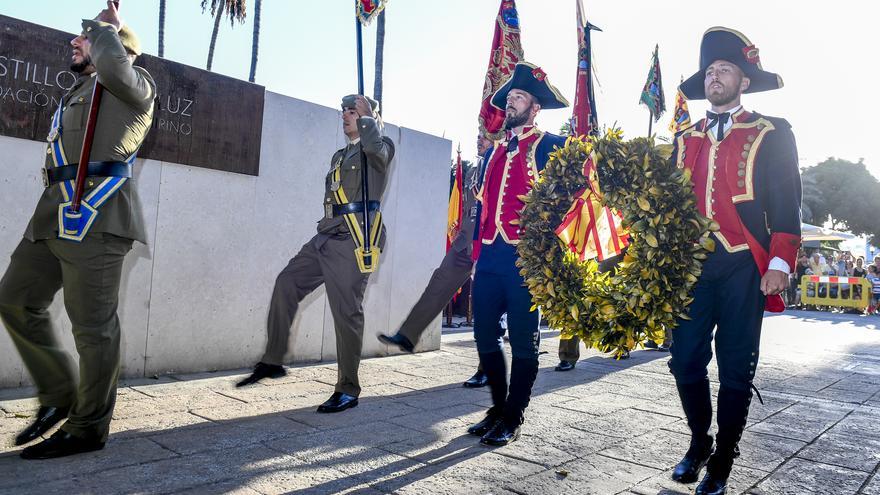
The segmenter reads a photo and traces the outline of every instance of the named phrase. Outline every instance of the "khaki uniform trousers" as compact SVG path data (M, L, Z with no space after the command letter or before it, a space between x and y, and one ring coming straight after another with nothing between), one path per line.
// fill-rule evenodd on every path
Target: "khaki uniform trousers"
M580 340L577 336L567 339L560 338L558 351L559 361L567 361L572 363L576 363L580 356Z
M427 327L441 312L443 308L471 276L473 265L472 255L466 250L449 249L439 267L435 269L424 291L400 327L399 332L416 345Z
M288 349L291 327L300 302L307 295L324 283L334 322L338 365L338 376L335 391L358 397L361 390L358 378L358 370L361 358L364 324L363 298L369 276L359 271L354 251L354 243L349 234L336 235L318 234L304 245L277 277L270 305L267 326L268 338L266 352L261 361L268 364L281 365Z
M117 314L119 289L124 258L134 241L104 233L91 233L80 243L56 239L32 241L23 239L13 253L10 264L0 283L0 316L36 386L41 406L71 407L67 421L61 428L78 437L106 441L115 404L120 362L120 324ZM79 359L78 385L72 359L57 340L48 309L55 295L63 286L65 307L72 324L72 330Z

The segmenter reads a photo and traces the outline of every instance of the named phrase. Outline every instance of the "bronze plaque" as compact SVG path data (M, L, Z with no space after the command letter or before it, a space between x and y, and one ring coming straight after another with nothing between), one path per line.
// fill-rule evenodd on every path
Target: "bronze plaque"
M149 55L143 55L134 63L149 70L157 85L153 127L137 156L145 158L250 175L258 175L265 91L264 87ZM41 141L45 141L51 118L64 94L75 82L77 76L68 70L71 52L69 41L76 35L0 15L0 135Z

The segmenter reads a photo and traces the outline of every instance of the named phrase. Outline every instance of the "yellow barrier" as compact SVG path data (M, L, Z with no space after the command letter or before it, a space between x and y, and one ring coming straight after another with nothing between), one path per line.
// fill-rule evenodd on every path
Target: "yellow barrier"
M800 282L801 298L801 303L811 305L855 308L864 310L869 306L871 298L872 288L871 282L864 278L858 277L847 277L803 275Z

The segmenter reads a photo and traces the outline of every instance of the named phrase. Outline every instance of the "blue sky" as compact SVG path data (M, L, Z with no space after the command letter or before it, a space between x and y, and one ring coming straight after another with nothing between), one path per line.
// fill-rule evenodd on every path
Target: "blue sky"
M594 64L599 83L596 96L600 125L620 125L629 137L647 133L647 111L636 103L648 70L652 48L658 42L668 109L672 109L677 80L696 71L700 36L709 26L724 25L744 32L759 49L764 68L781 74L787 85L780 91L744 96L745 108L789 119L797 137L802 166L813 165L831 155L855 161L862 157L875 175L880 177L880 151L875 143L876 121L862 108L876 106L876 61L864 57L876 43L872 36L880 10L875 2L848 0L834 2L743 0L728 3L631 0L624 2L583 1L585 14L604 31L593 35ZM466 157L474 154L477 116L498 0L391 0L388 4L384 80L386 121L449 138L461 147ZM264 0L257 82L274 92L336 108L341 96L356 90L353 6L350 0ZM576 65L575 0L517 0L526 59L543 67L551 80L569 100L573 100ZM201 13L199 0L167 0L166 58L204 69L212 25L211 16ZM72 32L78 31L80 17L93 17L104 4L100 1L64 0L2 1L2 14ZM222 24L213 70L246 80L251 52L252 23L250 19L243 25ZM139 34L146 53L157 53L158 0L122 0L122 15ZM545 130L556 131L569 116L570 110L543 111L537 122ZM375 25L365 30L367 92L371 94ZM691 102L691 115L700 116L707 107L705 102ZM654 128L663 137L670 117L668 112Z

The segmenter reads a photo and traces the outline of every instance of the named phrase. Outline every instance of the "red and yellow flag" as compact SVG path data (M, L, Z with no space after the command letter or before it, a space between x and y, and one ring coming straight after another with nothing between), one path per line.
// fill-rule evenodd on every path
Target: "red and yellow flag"
M594 163L591 156L584 165L584 174L588 179L588 186L578 193L575 201L564 217L562 222L555 232L567 247L577 255L580 261L596 258L600 261L619 255L629 243L629 237L622 225L620 215L603 205L602 196Z
M453 241L460 231L463 212L463 177L461 157L459 148L455 170L455 177L450 194L448 206L446 246L446 252L450 249Z
M679 89L676 96L675 105L672 119L669 125L669 131L674 134L690 126L691 122L686 96Z
M502 128L505 115L505 111L492 106L491 99L495 93L511 76L516 64L523 59L523 51L520 39L519 19L514 0L502 0L495 24L495 29L490 56L489 64L483 88L481 108L479 114L479 124L480 134L494 141L503 138Z

